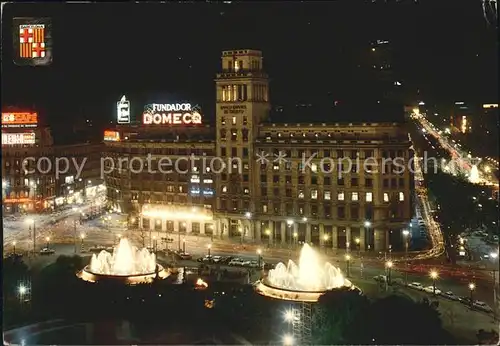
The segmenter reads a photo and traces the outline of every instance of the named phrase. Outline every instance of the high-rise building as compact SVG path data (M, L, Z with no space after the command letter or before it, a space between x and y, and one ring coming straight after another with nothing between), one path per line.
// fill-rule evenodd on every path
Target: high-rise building
M310 119L288 122L285 115L280 116L280 123L273 122L269 115L270 106L268 77L264 70L261 51L243 49L222 52L221 71L216 77L216 127L201 125L201 111L188 104L171 103L146 105L141 124L123 124L108 132L105 168L108 199L112 206L130 214L136 227L165 232L193 233L256 242L290 244L304 242L327 247L382 251L402 245L402 232L411 217L411 174L407 165L410 158L408 132L403 124L392 122L364 122L335 120L329 123ZM172 171L158 171L166 161ZM136 163L118 168L119 160ZM406 167L398 170L396 162Z

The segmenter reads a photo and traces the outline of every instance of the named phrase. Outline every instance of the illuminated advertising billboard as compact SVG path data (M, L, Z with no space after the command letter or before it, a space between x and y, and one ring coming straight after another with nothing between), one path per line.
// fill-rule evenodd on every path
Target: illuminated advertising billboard
M14 145L18 144L23 145L30 145L35 144L35 133L2 133L2 145Z
M130 101L127 100L125 94L117 103L117 123L120 124L128 124L131 122L130 111Z
M143 124L148 125L196 125L202 123L202 118L199 110L197 106L193 106L189 103L184 103L182 104L151 104L146 106L143 115Z
M115 131L108 130L104 131L104 141L120 141L120 133L116 131Z
M14 112L10 113L6 112L2 113L1 122L2 127L7 127L5 128L14 127L36 127L38 123L37 113L22 112Z

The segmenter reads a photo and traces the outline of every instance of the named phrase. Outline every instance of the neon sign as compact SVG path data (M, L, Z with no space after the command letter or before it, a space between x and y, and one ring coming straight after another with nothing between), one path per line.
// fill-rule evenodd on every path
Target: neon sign
M104 132L104 141L120 141L120 133L116 131L113 131L107 130L105 131Z
M154 124L155 125L179 125L202 124L202 118L197 108L188 103L184 103L182 104L152 104L147 106L143 116L143 124L148 125Z
M1 123L3 127L36 127L38 122L37 113L18 112L16 113L2 113Z
M35 144L35 133L2 133L2 145L9 145L22 144L20 145L29 144Z
M117 103L117 123L120 124L129 124L131 120L130 117L130 101L127 100L125 94Z

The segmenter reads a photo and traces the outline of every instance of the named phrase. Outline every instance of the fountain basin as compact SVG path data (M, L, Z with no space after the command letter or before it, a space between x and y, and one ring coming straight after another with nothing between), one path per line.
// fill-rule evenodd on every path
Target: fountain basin
M116 275L96 273L92 272L89 265L77 273L77 277L85 281L94 283L106 281L111 282L119 282L125 284L131 285L147 283L152 283L156 276L160 279L164 279L171 275L170 270L166 269L162 266L158 264L156 264L157 267L155 271L148 273L135 274L127 275Z

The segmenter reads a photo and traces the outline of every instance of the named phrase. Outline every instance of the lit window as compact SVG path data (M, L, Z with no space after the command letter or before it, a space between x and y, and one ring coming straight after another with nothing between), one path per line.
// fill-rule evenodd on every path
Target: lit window
M183 186L179 186L179 192L181 192L182 194L183 190Z
M389 197L388 193L384 193L383 196L384 203L385 202L389 202Z
M298 198L303 199L304 197L304 192L301 190L299 190L298 194Z
M223 193L227 192L227 186L222 186L222 191Z
M399 192L399 201L404 201L404 193L403 192Z
M268 206L267 205L263 205L262 208L264 213L267 213L268 209Z
M338 200L340 201L344 201L344 192L339 192L338 195Z
M311 165L311 171L313 172L317 172L317 164L313 163Z
M318 191L316 189L312 189L311 192L311 198L313 199L317 199L318 197Z
M372 202L373 200L373 193L371 192L367 192L366 195L366 202Z
M249 194L249 188L244 188L244 194Z
M330 200L331 198L331 192L329 191L325 191L324 194L324 200Z
M206 172L210 172L211 171L210 167L206 167Z
M359 192L352 192L351 199L353 201L358 201L359 194L357 193Z
M233 116L232 119L232 125L236 125L236 117Z
M273 170L278 171L280 168L279 163L274 163L273 166Z
M198 172L198 167L197 166L193 166L192 169L193 172Z

